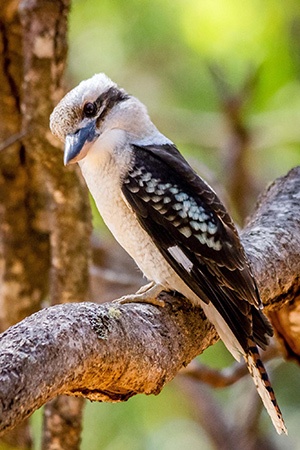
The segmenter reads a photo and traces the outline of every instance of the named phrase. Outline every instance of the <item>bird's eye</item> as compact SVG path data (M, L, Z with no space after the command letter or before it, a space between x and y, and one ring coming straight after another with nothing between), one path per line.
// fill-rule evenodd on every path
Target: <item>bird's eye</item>
M97 107L95 103L89 102L87 102L84 106L83 110L85 117L89 117L88 118L94 117L97 111Z

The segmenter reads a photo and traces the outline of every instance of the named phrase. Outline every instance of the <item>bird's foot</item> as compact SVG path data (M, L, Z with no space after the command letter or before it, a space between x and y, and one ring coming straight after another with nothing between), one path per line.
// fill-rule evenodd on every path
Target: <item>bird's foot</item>
M155 306L164 307L165 305L165 301L157 298L162 291L166 290L162 285L156 284L153 282L141 287L135 294L131 295L126 295L118 299L113 301L120 304L133 303L145 303L150 304Z

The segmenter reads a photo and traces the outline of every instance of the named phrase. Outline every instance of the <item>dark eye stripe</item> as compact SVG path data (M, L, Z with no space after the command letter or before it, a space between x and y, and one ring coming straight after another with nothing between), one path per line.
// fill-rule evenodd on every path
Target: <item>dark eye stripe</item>
M98 111L102 111L101 112L98 118L99 121L103 121L107 114L111 111L113 107L119 103L124 101L130 98L130 96L126 93L119 89L115 87L110 87L107 91L103 93L97 98L95 102L94 102L97 106Z

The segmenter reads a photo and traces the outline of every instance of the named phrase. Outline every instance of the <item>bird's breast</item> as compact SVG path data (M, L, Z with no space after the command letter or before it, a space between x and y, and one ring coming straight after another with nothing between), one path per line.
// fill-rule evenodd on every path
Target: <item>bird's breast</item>
M135 261L141 270L147 278L163 285L171 288L171 279L174 275L173 269L169 265L159 251L148 234L140 225L135 214L126 201L122 193L119 171L109 156L102 158L102 162L93 161L93 163L87 159L80 161L80 166L88 187L95 201L97 208L105 223L115 238L120 244Z

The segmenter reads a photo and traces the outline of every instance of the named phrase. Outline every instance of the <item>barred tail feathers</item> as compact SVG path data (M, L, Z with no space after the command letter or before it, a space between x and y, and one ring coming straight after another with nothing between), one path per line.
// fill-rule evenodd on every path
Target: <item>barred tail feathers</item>
M265 368L260 358L259 352L257 347L255 343L251 340L249 340L249 348L248 353L243 355L247 365L249 371L253 379L254 383L266 409L269 415L278 434L282 434L283 433L287 434L287 430L279 407L276 400L275 395L273 390Z
M238 362L240 362L242 356L243 356L258 392L278 434L287 433L287 432L281 412L276 400L275 395L270 382L265 368L261 360L257 346L253 339L248 338L247 343L247 352L240 344L228 325L218 311L217 311L210 302L209 304L201 304L206 315L210 321L214 324L221 339L225 345Z

